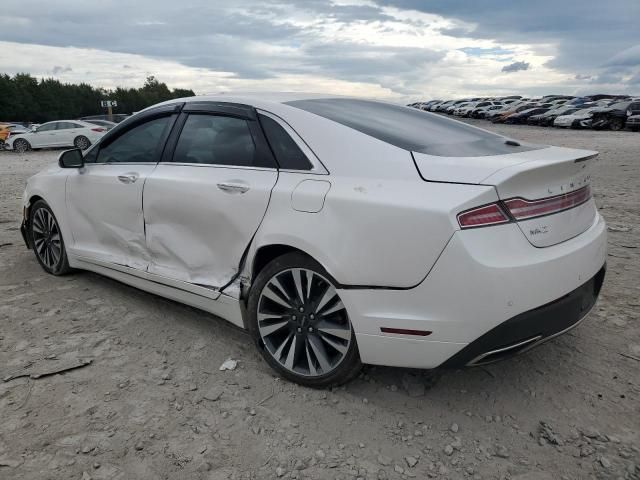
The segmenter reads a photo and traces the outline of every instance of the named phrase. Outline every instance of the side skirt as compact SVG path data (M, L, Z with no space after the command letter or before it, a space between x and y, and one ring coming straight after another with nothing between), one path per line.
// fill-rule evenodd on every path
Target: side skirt
M100 274L141 290L161 296L206 311L222 318L241 328L245 329L239 300L220 292L215 289L211 289L175 280L129 267L73 255L69 255L69 264L74 268L91 271Z

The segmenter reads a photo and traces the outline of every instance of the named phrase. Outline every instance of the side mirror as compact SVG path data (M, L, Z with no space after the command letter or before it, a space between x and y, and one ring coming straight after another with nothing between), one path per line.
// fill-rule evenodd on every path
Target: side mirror
M31 128L31 132L35 133L37 132L37 128L36 126L32 126Z
M83 168L84 164L83 156L81 150L76 148L71 150L64 151L59 157L58 163L61 168Z

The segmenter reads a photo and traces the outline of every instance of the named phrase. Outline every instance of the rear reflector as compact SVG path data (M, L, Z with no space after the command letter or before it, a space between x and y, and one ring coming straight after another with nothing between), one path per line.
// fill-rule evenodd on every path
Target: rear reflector
M468 228L500 224L509 222L510 220L497 203L496 203L461 212L457 217L459 225L463 228Z
M532 201L519 198L507 200L504 203L515 220L522 220L555 213L576 207L588 201L591 197L591 193L590 186L586 186L572 192L542 199Z
M406 335L421 336L428 336L433 332L429 331L418 330L406 329L393 328L385 327L381 327L381 332L386 333Z

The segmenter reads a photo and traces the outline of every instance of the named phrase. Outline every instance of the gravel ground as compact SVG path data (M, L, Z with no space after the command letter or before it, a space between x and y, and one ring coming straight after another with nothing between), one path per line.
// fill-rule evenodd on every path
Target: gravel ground
M610 227L608 273L600 300L591 316L577 329L523 355L492 366L448 372L433 386L423 372L386 368L367 368L358 380L332 391L310 390L276 378L254 349L247 335L213 316L82 271L62 278L45 275L30 252L23 247L19 232L20 200L26 178L57 158L58 151L23 154L0 152L0 379L15 373L44 372L91 359L89 364L62 374L37 378L21 377L0 383L0 479L260 479L279 478L336 479L436 478L447 479L640 479L640 207L640 134L496 126L479 121L474 123L526 141L592 149L602 152L593 178L597 202ZM234 371L217 370L228 357L239 361Z

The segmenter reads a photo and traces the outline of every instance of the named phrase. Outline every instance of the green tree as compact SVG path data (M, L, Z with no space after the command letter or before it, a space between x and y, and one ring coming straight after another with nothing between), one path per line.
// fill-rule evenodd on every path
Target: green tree
M29 74L21 73L12 77L6 74L0 74L0 121L44 122L53 120L72 119L86 116L107 113L100 107L100 101L106 99L117 100L118 106L113 113L132 113L157 103L171 99L196 95L189 89L178 89L170 90L166 84L158 80L153 76L148 76L142 88L118 88L111 90L94 87L85 83L77 84L64 84L53 78L44 78L39 81Z

